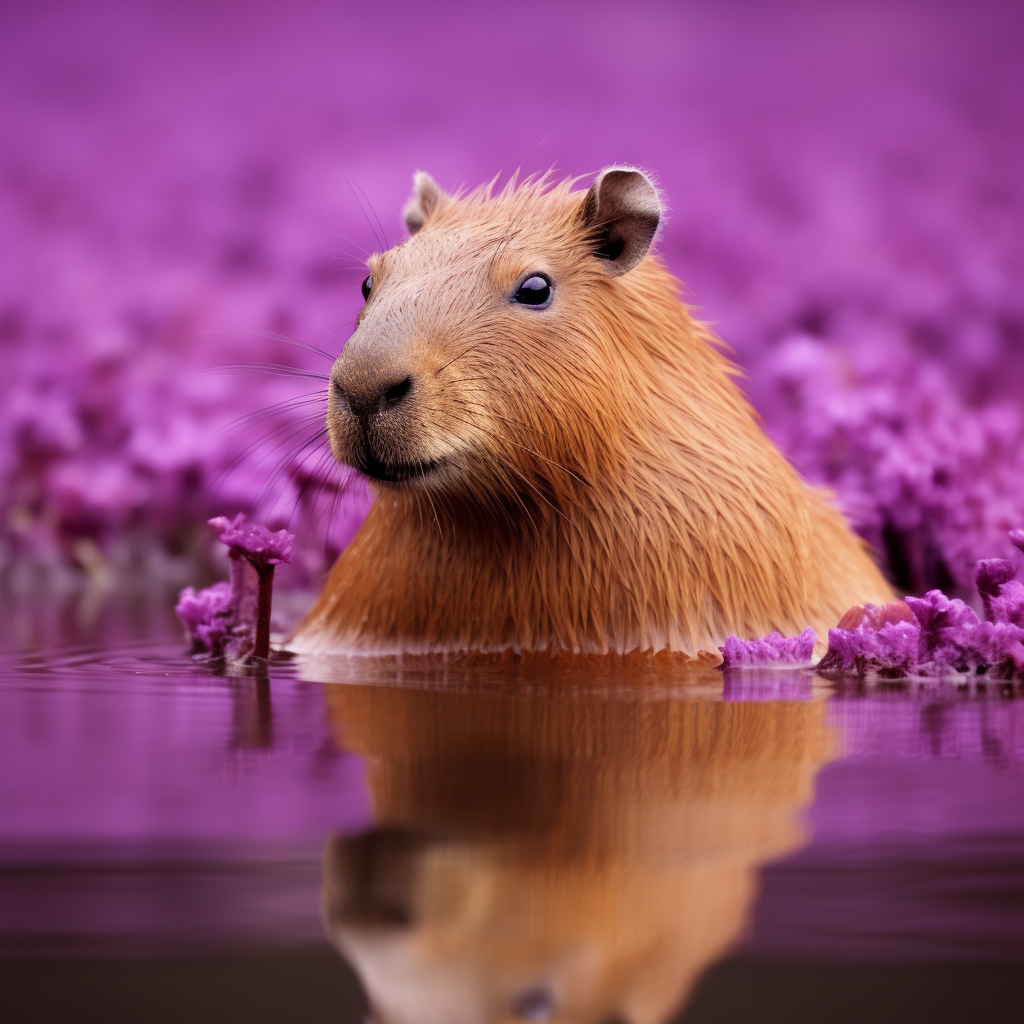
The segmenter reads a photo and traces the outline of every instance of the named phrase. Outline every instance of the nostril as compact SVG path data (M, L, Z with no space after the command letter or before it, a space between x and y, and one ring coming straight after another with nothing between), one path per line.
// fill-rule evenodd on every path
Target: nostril
M396 383L385 390L382 400L382 408L389 408L399 404L408 394L412 388L413 382L412 377L408 377Z
M331 393L333 398L338 405L347 406L351 406L350 400L337 380L331 380Z
M413 388L413 378L410 375L383 388L379 378L362 379L350 377L343 383L339 381L332 382L332 392L337 406L342 410L347 406L349 412L357 418L364 420L386 411L400 404Z

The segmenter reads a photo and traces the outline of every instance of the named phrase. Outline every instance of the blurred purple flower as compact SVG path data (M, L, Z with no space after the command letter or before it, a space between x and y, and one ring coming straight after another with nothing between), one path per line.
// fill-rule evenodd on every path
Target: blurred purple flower
M1006 533L1024 514L1024 422L1018 410L1006 404L973 410L965 406L941 371L907 349L898 338L867 335L859 346L843 350L808 337L791 338L765 359L763 371L776 390L777 404L767 413L769 426L783 449L810 480L832 489L855 529L870 542L901 589L919 593L935 585L967 594L977 559L994 552L1012 552Z
M1015 565L1007 559L983 559L977 563L975 581L988 619L993 620L998 616L993 615L992 602L1000 597L1003 586L1013 580L1017 571Z
M197 592L191 585L182 590L175 608L176 614L185 626L192 641L192 653L207 653L214 657L221 656L233 631L235 613L233 605L231 584L223 581Z
M967 590L977 558L1008 553L1004 531L1024 517L1020 395L1024 393L1023 148L1020 143L1019 4L977 12L968 5L932 5L925 34L899 3L865 8L853 33L849 12L778 2L768 16L666 3L658 7L658 42L627 4L586 19L570 4L546 10L546 31L529 45L507 31L504 8L454 7L444 17L411 2L388 17L352 6L269 4L241 22L220 4L188 8L154 1L126 13L117 4L66 5L56 20L30 4L4 27L0 234L14 257L0 263L0 565L10 568L75 561L76 541L85 537L117 568L182 573L206 551L202 519L223 507L277 527L292 522L300 541L293 573L309 582L355 533L370 501L364 487L335 468L322 441L322 381L305 377L196 373L217 364L291 364L304 373L324 373L357 309L366 252L392 243L412 170L423 165L447 185L488 180L503 168L593 170L612 159L638 159L657 172L672 207L658 247L747 370L745 386L773 436L808 478L829 487L908 592ZM594 88L594 66L632 66L631 80L611 92ZM356 178L379 214L384 238L344 182ZM287 336L320 345L327 362L282 341ZM521 113L544 110L544 127ZM400 40L384 26L406 24Z

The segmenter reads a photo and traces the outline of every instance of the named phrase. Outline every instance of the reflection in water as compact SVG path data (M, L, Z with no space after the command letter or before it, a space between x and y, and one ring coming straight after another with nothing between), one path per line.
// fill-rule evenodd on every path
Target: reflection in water
M252 749L271 749L273 745L273 708L271 686L268 672L265 668L256 670L250 678L240 677L233 680L233 725L231 746Z
M321 854L329 831L369 835L329 848L329 931L362 971L383 1018L425 1020L474 1018L657 1019L751 917L748 938L698 986L690 1010L698 1019L873 1020L1015 1020L1019 1018L1024 846L1024 700L997 690L919 684L835 687L803 673L685 673L654 658L639 671L612 658L530 670L517 660L461 665L418 659L271 662L266 677L219 677L185 656L177 621L138 602L109 608L87 631L62 605L24 602L0 612L0 972L9 1017L108 1020L119 1004L131 1021L151 1015L157 988L166 1020L363 1020L363 1006L340 959L321 959ZM802 804L813 820L814 842L797 850ZM843 751L815 778L813 807L806 806L816 766L834 749ZM786 848L795 853L757 867Z
M324 912L330 939L359 972L380 1021L450 1024L495 1020L663 1022L686 998L700 974L742 934L756 892L756 866L801 844L803 833L797 812L811 801L814 774L833 748L822 701L729 702L687 699L687 691L528 687L496 692L348 685L325 688L337 743L366 759L377 827L360 837L331 839L325 855Z

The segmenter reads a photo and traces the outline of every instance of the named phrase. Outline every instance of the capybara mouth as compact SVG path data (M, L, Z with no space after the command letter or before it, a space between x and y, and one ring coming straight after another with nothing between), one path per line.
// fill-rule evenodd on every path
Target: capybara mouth
M436 471L443 463L444 459L438 459L401 463L381 461L369 451L362 452L355 465L358 470L374 480L394 485L406 483L426 476Z

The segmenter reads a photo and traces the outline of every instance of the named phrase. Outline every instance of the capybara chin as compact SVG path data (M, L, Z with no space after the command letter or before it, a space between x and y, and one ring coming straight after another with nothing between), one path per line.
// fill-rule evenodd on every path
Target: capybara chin
M650 251L663 212L659 194L647 175L630 167L609 167L583 192L539 181L450 197L421 172L404 215L411 238L370 260L357 328L331 370L327 424L334 457L374 480L378 498L289 644L296 651L354 653L489 651L619 653L666 649L692 656L715 649L732 633L748 639L776 629L790 636L812 625L822 638L851 605L890 601L892 593L862 544L826 496L803 481L764 434L713 334L679 301L679 285Z

